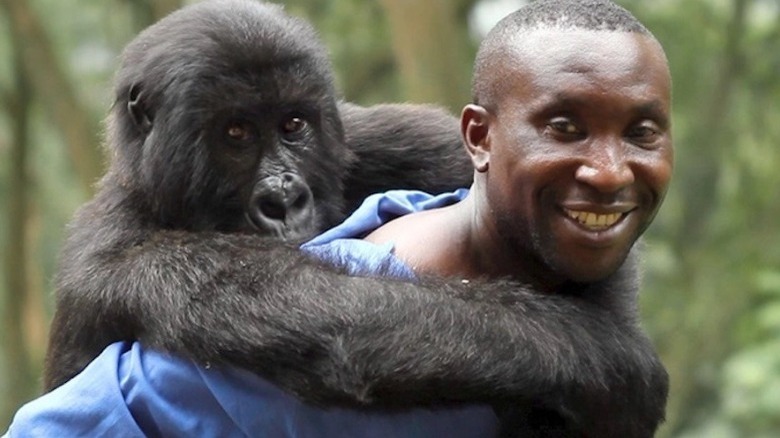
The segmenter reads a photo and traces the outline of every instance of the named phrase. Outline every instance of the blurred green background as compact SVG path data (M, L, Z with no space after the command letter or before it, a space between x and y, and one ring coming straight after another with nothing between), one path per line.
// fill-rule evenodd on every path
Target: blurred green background
M677 148L675 177L664 207L647 236L642 320L659 348L672 380L667 422L659 437L775 437L780 429L780 194L780 20L780 0L619 0L649 27L666 48L674 78L674 134ZM177 0L0 0L0 206L0 240L3 268L0 274L0 430L4 431L17 406L36 395L53 302L51 280L64 230L75 209L90 197L104 162L101 146L102 120L111 105L111 79L119 51L138 31L187 1ZM287 0L290 13L306 17L316 24L330 51L344 98L365 104L387 101L434 102L456 113L468 102L471 67L477 42L499 18L523 4L523 0Z

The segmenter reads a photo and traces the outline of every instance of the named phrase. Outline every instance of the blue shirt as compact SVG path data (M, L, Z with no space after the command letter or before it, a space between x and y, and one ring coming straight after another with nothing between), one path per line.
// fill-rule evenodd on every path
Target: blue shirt
M144 350L140 343L120 343L111 344L80 374L59 388L23 406L17 413L7 434L12 437L107 436L113 437L176 436L237 437L482 437L496 435L498 423L492 409L484 405L467 405L437 409L417 408L394 413L338 408L326 409L305 404L264 379L248 371L233 367L201 367L191 361L152 350ZM376 245L359 239L385 222L404 214L454 203L466 196L465 189L453 193L436 196L414 191L393 191L370 197L347 221L302 245L304 250L347 267L354 274L366 275L382 271L400 277L413 278L412 271L392 254L392 244Z

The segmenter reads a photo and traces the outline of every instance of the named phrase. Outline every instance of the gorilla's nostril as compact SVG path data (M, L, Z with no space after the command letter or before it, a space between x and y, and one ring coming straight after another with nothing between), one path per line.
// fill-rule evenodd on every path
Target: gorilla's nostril
M297 197L291 205L291 208L297 210L301 210L305 208L306 208L307 204L308 204L309 200L308 192L303 191L298 197Z
M313 195L309 187L301 177L293 173L290 172L266 177L257 182L249 200L247 212L250 221L260 230L272 230L280 233L310 227L313 220Z
M259 208L263 216L264 216L270 219L284 221L286 214L286 209L284 205L278 202L269 200L264 200L259 204Z

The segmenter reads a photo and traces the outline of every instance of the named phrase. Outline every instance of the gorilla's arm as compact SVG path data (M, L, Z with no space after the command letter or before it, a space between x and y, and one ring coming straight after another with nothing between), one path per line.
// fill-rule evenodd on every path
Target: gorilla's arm
M306 258L301 252L274 239L252 235L145 230L142 220L127 213L133 207L112 204L121 197L107 190L80 212L64 249L58 284L58 305L52 327L51 359L46 385L52 389L77 372L109 343L118 339L139 339L147 346L175 352L203 363L229 363L254 370L308 401L389 406L452 401L533 401L564 413L592 436L649 436L663 415L667 378L648 341L637 328L634 318L613 295L622 294L626 303L635 301L635 287L616 277L611 285L601 285L571 297L531 294L518 286L499 282L462 284L457 282L413 284L395 281L350 277L323 269L322 265ZM608 413L613 420L590 423ZM93 210L110 214L92 215Z
M473 167L462 143L458 119L440 107L429 105L395 104L382 104L365 107L341 101L339 108L348 148L355 153L357 158L348 171L345 186L345 198L348 211L354 210L368 195L390 189L417 189L434 194L470 186L473 178Z

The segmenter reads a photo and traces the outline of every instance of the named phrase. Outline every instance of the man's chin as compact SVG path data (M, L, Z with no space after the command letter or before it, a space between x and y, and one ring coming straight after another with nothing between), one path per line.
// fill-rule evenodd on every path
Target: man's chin
M606 279L615 273L622 265L625 262L628 251L625 251L625 253L595 256L597 255L583 255L575 259L571 259L563 261L558 265L558 271L564 278L577 283L595 283Z

